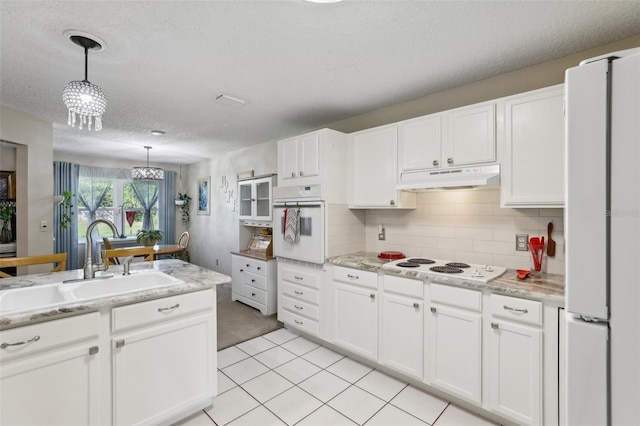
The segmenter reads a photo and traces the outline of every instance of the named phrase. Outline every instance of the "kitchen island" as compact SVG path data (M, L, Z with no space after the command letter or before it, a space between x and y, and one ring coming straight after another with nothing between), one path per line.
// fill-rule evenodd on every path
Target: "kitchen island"
M147 286L143 290L93 297L58 303L54 306L6 311L11 304L5 304L0 316L0 424L171 424L209 405L217 394L216 309L216 285L230 282L230 277L178 260L131 263L131 281L122 281L123 265L112 266L102 274L109 277L85 281L81 270L22 276L0 280L0 300L18 290L45 288L82 286L82 295L91 294L92 288L105 288L159 277L164 279L164 284L155 288Z

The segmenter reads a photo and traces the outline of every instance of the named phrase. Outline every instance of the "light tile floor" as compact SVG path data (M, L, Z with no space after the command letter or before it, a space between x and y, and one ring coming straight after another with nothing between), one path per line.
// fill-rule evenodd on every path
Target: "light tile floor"
M287 425L316 426L343 425L389 426L420 425L450 426L454 425L483 426L494 424L410 385L324 347L283 328L218 352L218 380L219 394L215 399L212 407L199 413L180 423L181 426L243 425L252 426Z

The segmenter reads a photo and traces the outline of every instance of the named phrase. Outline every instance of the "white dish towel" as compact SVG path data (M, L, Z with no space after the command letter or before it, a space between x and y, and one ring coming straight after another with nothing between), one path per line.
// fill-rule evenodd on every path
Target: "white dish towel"
M293 209L289 208L284 210L284 220L285 224L284 229L284 240L290 244L294 244L298 240L300 229L300 209Z

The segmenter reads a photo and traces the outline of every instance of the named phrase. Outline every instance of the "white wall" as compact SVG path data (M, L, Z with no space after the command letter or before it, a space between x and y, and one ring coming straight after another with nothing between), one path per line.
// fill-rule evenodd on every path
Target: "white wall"
M498 188L466 190L442 190L417 194L417 209L403 211L369 210L366 216L366 249L377 252L388 250L402 251L406 256L419 256L521 269L530 269L530 253L515 251L515 234L528 233L529 237L544 236L547 242L547 223L552 220L554 225L553 238L557 243L555 258L544 258L545 268L550 273L564 274L563 209L522 209L500 208L500 192ZM385 225L386 241L378 241L377 236L379 224Z
M218 157L188 166L186 179L183 178L183 185L193 199L191 203L191 222L188 228L191 235L190 250L190 262L229 275L231 274L231 251L236 251L247 247L238 247L239 233L239 225L238 212L233 210L232 203L227 202L228 194L221 188L222 176L226 176L229 183L228 190L233 190L233 194L237 199L237 183L236 174L242 171L253 170L255 176L276 173L276 142L267 142L250 147L227 153L221 153ZM211 194L210 215L197 215L197 198L196 179L210 175L211 181Z
M53 133L52 124L35 118L14 110L0 106L0 139L18 144L16 151L17 209L17 255L21 256L53 253L53 227L49 226L46 232L40 232L40 222L44 220L51 224L53 220L53 165ZM35 266L28 269L30 273L47 270L47 266Z

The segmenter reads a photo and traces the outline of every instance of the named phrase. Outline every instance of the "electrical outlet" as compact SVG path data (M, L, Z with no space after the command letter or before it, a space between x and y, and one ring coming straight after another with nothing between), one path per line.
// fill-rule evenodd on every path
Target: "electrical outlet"
M528 251L528 242L529 238L528 234L516 234L516 251Z
M386 239L386 233L385 228L381 225L379 225L378 232L378 240L382 241Z

